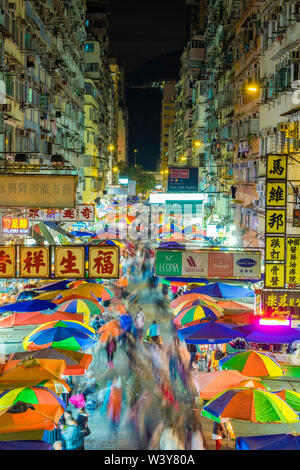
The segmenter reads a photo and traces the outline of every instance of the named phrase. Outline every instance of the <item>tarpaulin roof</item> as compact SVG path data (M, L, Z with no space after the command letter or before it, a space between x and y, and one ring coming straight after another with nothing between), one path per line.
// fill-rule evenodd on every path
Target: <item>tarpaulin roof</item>
M26 301L21 301L1 306L0 308L0 312L4 312L8 311L15 312L38 312L50 309L51 310L55 309L57 306L56 304L49 301L43 300L24 300Z
M300 450L300 435L286 434L275 434L273 435L258 436L246 437L237 437L236 442L236 450Z
M185 342L189 344L222 344L228 342L237 337L243 337L243 335L233 331L234 330L222 325L223 324L212 321L213 322L209 322L197 325L198 329L191 334L185 338Z

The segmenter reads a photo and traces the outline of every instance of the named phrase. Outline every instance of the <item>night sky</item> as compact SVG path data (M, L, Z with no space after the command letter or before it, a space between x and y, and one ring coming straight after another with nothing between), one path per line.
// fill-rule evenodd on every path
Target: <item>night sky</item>
M160 106L162 95L159 89L139 89L131 88L132 86L151 82L156 79L179 79L180 56L184 47L184 0L110 0L111 17L110 22L110 56L117 58L119 64L124 65L127 76L127 106L129 114L129 162L134 163L134 148L138 148L137 162L143 165L145 169L155 170L160 148Z

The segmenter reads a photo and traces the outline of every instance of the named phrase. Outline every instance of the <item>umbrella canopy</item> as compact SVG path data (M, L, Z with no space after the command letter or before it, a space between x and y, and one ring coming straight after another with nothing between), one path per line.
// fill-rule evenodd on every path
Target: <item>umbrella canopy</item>
M196 389L199 394L200 398L205 400L209 400L219 393L229 388L234 387L241 383L241 381L250 379L243 375L239 372L234 370L227 371L219 371L207 373L197 373L193 374L192 378Z
M37 386L47 388L56 394L59 395L63 393L68 393L72 390L71 389L68 384L64 381L63 380L51 379L47 379L49 380L44 380L38 383Z
M254 291L247 288L223 283L218 282L204 286L200 286L191 292L203 294L218 298L235 298L254 297Z
M181 312L177 314L174 320L174 323L177 324L185 325L192 322L204 320L204 319L215 320L218 318L211 307L198 305L197 306L185 308Z
M254 310L254 305L228 300L230 301L218 301L217 304L218 305L226 312L224 313L229 313L236 314L234 313L240 314L244 313L253 312Z
M8 360L4 365L0 378L0 389L6 389L21 386L33 386L42 380L55 379L60 379L60 378L64 371L66 364L64 360L52 359L32 359L28 358L21 360Z
M9 359L20 359L22 360L27 358L46 359L51 359L64 360L66 365L62 375L83 375L88 368L92 360L92 355L70 350L56 349L52 349L42 349L34 351L29 351L14 353L9 356Z
M224 370L232 369L237 370L249 376L258 377L273 377L282 376L284 373L283 369L280 367L278 363L267 355L260 352L254 351L248 351L239 353L225 357L220 360L219 364L222 368Z
M38 292L45 291L53 291L66 289L68 284L71 281L69 280L62 280L60 281L52 282L42 287L40 287L36 289Z
M241 437L237 437L236 442L236 450L300 450L300 435L295 435L291 434L278 434L262 436Z
M14 312L38 312L50 309L51 310L55 309L56 308L56 304L45 300L34 300L36 299L32 300L22 301L10 304L4 305L0 307L0 312L5 312L9 311Z
M56 303L53 299L61 293L61 290L57 290L53 291L47 291L42 293L36 297L35 296L35 300L48 300L52 301Z
M110 240L101 241L97 242L97 244L102 245L111 245L120 246L118 247L124 248L125 247L124 243L120 242L122 241L116 240L112 240L108 239Z
M252 328L254 329L244 338L248 342L257 343L280 344L285 344L292 343L297 340L300 341L300 331L295 328L291 328L287 326L272 326L258 325ZM235 328L238 330L239 327Z
M41 387L22 387L11 390L7 390L0 394L0 433L4 433L26 431L42 429L49 430L54 429L54 425L57 424L65 409L65 404L60 398L48 389Z
M219 422L221 418L232 418L244 421L260 423L277 422L294 423L299 421L298 414L282 399L270 392L251 388L233 388L220 393L206 404L202 411L202 415Z
M49 322L37 328L23 340L23 346L25 350L30 350L43 349L48 347L72 350L76 351L80 349L88 349L96 344L95 336L95 332L93 328L84 325L83 323L74 321L61 321L57 322Z
M226 343L241 335L238 335L234 330L227 327L217 322L213 321L197 325L198 328L192 333L184 338L185 342L189 344L221 344Z
M87 313L93 315L97 315L103 313L104 309L98 302L92 300L82 299L74 299L72 300L68 300L62 303L58 306L56 310L60 312L77 313L83 313L81 314Z
M214 302L207 301L207 300L198 299L192 301L184 302L184 304L179 304L174 310L173 315L177 315L188 308L191 308L199 306L208 307L210 308L216 317L220 318L223 314L223 309L220 307Z
M83 319L83 315L75 315L70 313L64 312L58 312L52 311L48 312L44 311L45 312L20 312L14 313L8 316L3 316L0 320L0 328L8 328L16 326L29 325L38 325L46 323L50 321L69 320L76 320L82 323Z
M83 283L75 288L62 291L58 297L63 298L68 297L72 295L77 295L80 297L84 297L90 299L100 299L104 301L109 300L113 297L113 293L108 289L102 285L93 283Z
M122 331L117 320L113 320L103 325L98 331L100 335L99 340L102 342L106 342L110 335L111 335L115 338L119 337L122 333Z
M52 449L52 445L42 441L34 440L28 440L26 441L4 441L0 442L0 450L50 450Z
M264 390L268 390L263 383L258 380L255 380L251 378L243 380L239 383L237 385L238 388L246 387L248 388L252 388ZM227 372L229 372L228 370Z
M299 412L300 410L300 393L295 392L295 391L284 389L285 390L275 391L271 392L275 394L279 397L288 403L288 405L296 411Z
M201 300L210 302L215 303L215 299L212 297L188 291L175 299L170 303L170 308L175 308L181 304L183 304L186 302L192 302L197 300Z

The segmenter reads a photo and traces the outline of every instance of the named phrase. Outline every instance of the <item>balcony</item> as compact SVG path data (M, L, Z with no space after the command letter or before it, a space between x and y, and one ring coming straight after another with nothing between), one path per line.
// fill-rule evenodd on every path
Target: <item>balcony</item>
M4 11L2 14L0 10L0 33L6 38L11 38L11 18L8 12Z

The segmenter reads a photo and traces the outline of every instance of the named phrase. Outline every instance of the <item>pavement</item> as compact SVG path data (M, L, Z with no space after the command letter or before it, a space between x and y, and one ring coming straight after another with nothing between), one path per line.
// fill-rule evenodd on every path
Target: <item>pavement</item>
M85 450L133 450L137 449L136 445L137 439L133 427L128 420L129 407L127 401L126 393L123 394L123 404L118 436L115 438L106 415L100 413L101 406L89 413L89 426L92 433L85 440ZM123 390L126 390L126 386L130 376L130 370L128 365L127 356L122 347L119 344L114 359L114 369L107 369L106 351L103 347L93 350L93 360L89 369L93 371L100 389L106 386L106 382L116 377L121 377ZM152 297L144 285L140 284L137 288L140 295L139 303L142 307L146 317L145 328L149 326L156 317L155 304ZM201 417L201 422L204 435L209 450L215 450L215 442L212 438L212 432L213 422L207 418ZM173 337L170 327L170 323L169 318L165 318L160 324L160 332L165 344L171 344ZM235 446L234 442L229 437L222 440L222 450L233 450Z

